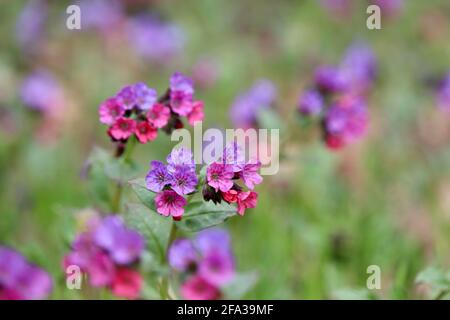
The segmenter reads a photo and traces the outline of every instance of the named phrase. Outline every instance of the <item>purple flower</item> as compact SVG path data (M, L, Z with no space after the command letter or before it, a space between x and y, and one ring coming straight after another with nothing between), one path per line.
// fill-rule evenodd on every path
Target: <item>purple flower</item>
M316 90L308 90L300 96L298 104L299 111L303 114L306 115L316 115L320 113L323 107L324 102L323 99L322 95Z
M168 156L167 158L167 162L168 164L167 169L169 173L173 173L179 169L181 167L186 167L193 171L195 170L195 165L192 152L188 149L184 147L180 147L182 148L174 148Z
M52 281L49 275L41 269L27 262L24 257L17 252L9 248L0 246L0 298L5 299L44 299L49 295L52 289Z
M199 265L199 275L212 284L218 286L224 285L232 280L235 274L234 260L232 254L228 251L218 250L216 251L209 251L202 260Z
M182 216L184 212L184 207L187 203L186 199L178 194L174 191L170 190L165 190L158 193L155 198L155 203L157 208L157 212L164 216L172 216L174 220L181 220Z
M404 6L404 0L371 0L371 4L374 4L379 6L382 12L382 16L386 14L386 16L392 17L396 15L401 12Z
M131 263L137 260L144 248L145 243L143 237L137 232L126 227L120 217L116 216L110 216L105 218L104 218L100 225L95 231L94 236L95 241L98 246L108 251L115 263L122 265Z
M231 119L235 127L248 128L254 126L256 123L258 114L260 110L266 109L272 105L276 98L277 94L276 88L270 80L261 79L256 82L248 91L243 93L236 98L230 110Z
M315 80L316 84L321 90L329 92L342 92L346 90L349 85L349 81L345 73L337 67L333 66L321 66L316 70L315 75Z
M20 92L23 103L30 108L41 111L45 111L59 104L61 94L61 90L56 80L49 72L42 70L38 70L28 75L22 83Z
M356 93L365 91L371 87L376 76L377 70L377 64L375 56L370 47L369 47L363 43L355 43L348 49L341 63L341 70L345 73L351 87L352 91L356 92Z
M134 85L135 97L136 104L141 110L146 111L148 110L156 103L157 99L157 93L155 89L150 88L144 83L138 83Z
M199 251L202 255L206 255L210 252L218 251L230 251L231 247L231 240L229 234L225 230L221 229L216 229L206 229L198 233L195 239L195 246Z
M244 183L249 189L253 190L256 184L260 184L263 180L263 179L259 174L258 172L262 164L258 161L257 163L249 163L244 166L239 174L240 178L242 179Z
M366 132L368 121L367 106L361 99L350 96L346 96L330 107L325 117L325 129L327 134L335 137L339 137L345 143L352 142L360 137Z
M234 175L233 169L232 165L230 165L216 162L209 165L207 169L207 181L208 185L214 188L216 192L219 190L223 192L230 190L233 185L232 179Z
M96 29L102 32L108 32L112 30L121 22L124 17L123 9L120 2L115 0L80 0L75 3L80 7L82 14L82 30L87 29Z
M141 15L130 19L128 27L128 32L130 44L139 55L146 59L148 59L158 63L164 63L168 62L180 53L183 49L185 41L185 36L181 29L176 25L158 20L152 17Z
M191 240L183 239L178 239L173 242L170 248L168 254L168 258L170 266L175 269L179 271L186 271L192 266L196 264L199 257L196 250L193 245Z
M19 45L27 52L35 51L42 44L45 33L45 25L48 15L48 7L46 1L42 0L30 0L21 12L17 21L16 30L16 34Z
M450 112L450 70L445 76L439 85L437 92L437 106L443 110L448 111Z
M181 166L172 174L172 178L170 183L171 187L174 191L180 195L184 195L194 192L198 182L197 176L194 171L193 171L187 166Z
M146 184L148 189L154 192L158 192L162 190L165 186L171 182L172 178L170 174L168 173L167 168L162 162L158 161L152 161L151 164L152 169L148 173L146 177Z
M173 112L183 116L187 116L192 110L193 106L193 101L192 101L194 93L193 81L189 78L178 72L175 72L170 79L170 101Z
M134 87L133 85L129 85L124 87L119 91L119 92L116 97L118 101L122 106L125 110L131 110L136 104L136 96L135 92Z

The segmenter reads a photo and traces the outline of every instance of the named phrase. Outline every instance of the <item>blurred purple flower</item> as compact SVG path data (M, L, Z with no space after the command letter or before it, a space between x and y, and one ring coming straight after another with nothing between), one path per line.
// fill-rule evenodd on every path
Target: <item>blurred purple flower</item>
M216 229L207 229L202 231L198 233L194 241L196 248L200 251L202 255L206 255L211 252L218 250L222 251L226 251L226 252L231 250L231 240L228 232L222 229Z
M333 66L321 66L316 70L315 75L315 82L319 89L326 92L342 92L349 88L349 80L346 74L340 68Z
M374 54L370 47L363 43L355 43L348 49L343 59L340 67L348 79L352 91L356 93L361 93L368 89L370 89L376 76L377 70L377 62Z
M199 265L199 275L212 284L218 286L224 285L232 280L235 274L234 261L231 252L222 250L218 250L216 251L210 251L204 256Z
M81 10L81 14L82 18L81 23L82 30L89 29L95 29L102 32L108 32L114 29L124 18L124 14L122 6L120 1L114 0L78 0L75 4L79 6Z
M303 93L302 93L300 97L299 96L298 108L301 113L305 115L315 115L319 114L322 110L324 103L322 95L316 90L309 90Z
M129 264L137 260L142 252L145 244L144 239L139 233L126 227L124 224L122 219L118 216L110 216L103 219L101 223L95 231L94 236L96 244L100 247L108 251L114 262L120 265L124 265Z
M42 70L37 70L27 76L21 84L20 95L23 102L27 107L43 112L48 110L58 105L61 98L61 89L56 80L49 72Z
M17 252L6 247L0 246L0 299L22 299L26 300L31 299L44 299L49 295L52 289L52 280L46 272L39 268L27 262L24 257Z
M18 42L22 49L27 53L32 52L37 49L43 42L45 34L45 24L48 17L48 6L46 0L29 0L19 16L16 25L16 34Z
M134 90L135 94L136 104L141 110L146 111L148 110L156 103L157 99L157 92L154 88L149 88L145 83L139 82L141 83L136 83L134 86Z
M138 54L144 58L160 63L166 63L179 54L180 54L183 49L185 41L185 36L181 29L177 26L168 22L163 22L151 16L141 15L130 19L128 28L129 41Z
M188 149L184 147L180 147L182 148L174 148L168 156L167 159L168 166L167 167L169 173L173 173L182 167L187 167L191 170L194 171L195 169L195 165L192 152Z
M438 86L437 95L436 100L437 98L437 103L438 107L445 111L450 112L450 70L444 77Z
M261 79L256 82L249 90L243 93L236 98L231 107L230 112L231 119L235 127L246 128L255 126L257 120L258 112L261 110L269 108L273 103L277 96L277 90L270 80Z
M400 13L403 9L405 3L404 0L370 0L370 3L379 6L383 15L385 15L391 17L395 16Z
M193 265L195 265L198 259L198 254L191 241L187 239L178 239L173 242L170 248L168 254L168 258L170 266L175 269L179 271L186 271Z
M180 115L186 116L192 111L193 105L192 100L194 93L193 81L189 78L178 72L176 72L171 76L170 83L170 102L172 110L176 113Z

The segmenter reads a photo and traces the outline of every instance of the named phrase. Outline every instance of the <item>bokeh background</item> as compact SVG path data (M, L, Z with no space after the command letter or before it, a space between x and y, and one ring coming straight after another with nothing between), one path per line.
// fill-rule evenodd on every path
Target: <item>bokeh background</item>
M256 1L173 1L80 1L82 12L82 30L67 30L65 10L71 1L32 1L2 1L0 10L0 243L13 247L50 272L56 282L51 299L83 298L81 293L66 289L61 262L77 229L74 214L96 205L91 188L83 173L85 162L94 147L101 146L113 152L114 148L98 120L98 104L127 84L142 81L162 92L166 89L170 75L177 70L193 77L196 82L196 96L205 102L205 127L232 128L229 109L236 97L260 78L270 79L277 88L277 96L273 108L282 124L280 133L283 144L279 174L267 177L258 188L260 203L243 217L233 217L224 226L231 232L238 270L257 272L259 280L245 298L278 299L380 298L389 299L428 298L429 288L415 282L418 273L430 266L446 269L450 260L450 115L436 106L434 84L450 67L450 3L445 0L405 0L399 9L382 15L382 30L367 30L366 1ZM369 99L370 123L367 136L339 151L331 151L326 148L317 129L304 126L297 111L297 98L311 83L315 68L322 64L336 64L353 41L363 41L370 45L378 60L378 76ZM49 110L37 110L29 107L21 94L24 80L36 71L50 73L60 94L58 103ZM135 156L142 167L140 175L145 175L150 160L164 158L172 147L169 137L161 135L156 141L137 148ZM374 264L380 266L382 274L382 290L366 290L367 267ZM151 26L138 24L149 16L157 30L147 36L155 40L151 49L145 34Z

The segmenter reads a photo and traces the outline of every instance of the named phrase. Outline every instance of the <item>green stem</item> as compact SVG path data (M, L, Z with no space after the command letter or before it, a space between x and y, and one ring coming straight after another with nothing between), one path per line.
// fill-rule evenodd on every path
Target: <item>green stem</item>
M169 292L169 284L170 272L168 275L163 277L161 281L160 289L160 293L161 299L172 299ZM168 259L168 252L172 244L176 238L177 236L177 227L175 222L173 222L171 228L170 232L167 246L164 258L164 263L167 263Z

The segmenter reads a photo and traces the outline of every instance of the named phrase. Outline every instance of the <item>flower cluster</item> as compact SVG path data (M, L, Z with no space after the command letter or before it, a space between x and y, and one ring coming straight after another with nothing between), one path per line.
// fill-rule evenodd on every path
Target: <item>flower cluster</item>
M170 82L170 87L166 93L162 97L158 99L156 90L143 83L138 83L126 86L119 91L116 95L107 99L100 105L99 110L100 122L109 126L108 133L113 140L125 143L131 136L135 135L139 142L144 144L157 138L158 128L170 133L174 129L182 128L183 124L180 118L182 116L186 117L188 122L192 125L203 119L203 101L194 101L194 88L192 80L177 72L172 75Z
M221 296L221 288L234 279L235 273L235 265L230 243L230 237L226 231L219 229L207 229L197 234L196 238L192 240L186 239L177 239L171 246L168 252L169 263L172 268L180 272L183 272L186 279L181 288L181 294L184 299L195 300L208 300L219 299Z
M159 161L151 161L151 168L146 177L146 184L148 189L157 193L155 199L155 203L158 213L164 216L171 216L175 220L181 220L184 210L184 206L188 203L183 196L195 192L198 180L195 170L196 168L191 151L185 148L173 149L167 158L167 165Z
M256 185L261 183L263 179L258 172L261 166L260 161L255 161L251 160L246 162L241 150L237 144L233 143L225 148L222 156L220 160L210 164L207 169L206 176L206 183L203 188L203 194L204 200L219 203L223 200L228 203L236 203L239 215L243 216L247 208L252 208L256 207L258 195L256 192L252 191ZM245 192L242 187L237 183L240 179L249 190Z
M366 97L373 86L377 69L375 57L369 47L359 43L350 47L339 66L321 66L316 70L314 87L302 93L298 101L298 110L304 116L317 116L321 117L325 142L330 149L338 149L358 139L366 132L368 121L368 115L366 101Z
M97 218L93 218L89 221L87 231L78 235L72 245L72 250L64 259L64 265L66 268L71 265L77 266L88 275L90 284L94 287L109 287L116 296L132 299L138 298L142 286L143 278L133 267L138 260L144 249L145 243L144 238L137 232L126 227L120 217L116 216L109 216L102 219Z
M263 79L257 81L249 90L243 93L236 98L230 110L230 117L235 128L245 128L258 127L258 115L260 111L268 108L273 104L277 97L277 90L270 80Z
M449 71L440 82L438 85L436 97L436 101L439 108L446 111L450 111L450 71Z
M41 299L45 299L50 293L52 289L52 281L48 273L36 266L30 263L20 254L14 250L0 245L0 300L18 300Z

